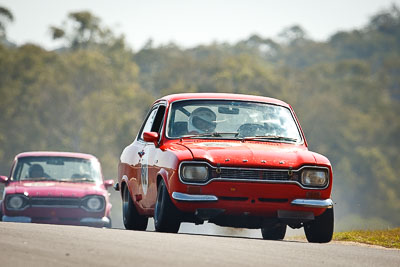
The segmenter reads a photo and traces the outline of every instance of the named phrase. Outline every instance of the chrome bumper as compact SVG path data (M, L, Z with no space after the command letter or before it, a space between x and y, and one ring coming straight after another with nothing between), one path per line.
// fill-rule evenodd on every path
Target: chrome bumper
M307 207L314 208L332 208L333 206L333 201L330 199L321 200L311 199L296 199L291 202L291 205Z
M82 218L80 221L81 224L90 226L91 225L108 225L110 222L109 218L105 217L99 218L86 217L88 218Z
M82 218L80 221L81 224L84 225L90 226L94 225L95 226L99 225L104 226L108 225L110 222L109 218L105 217L99 218L94 218L89 217L85 218ZM12 216L14 217L4 215L2 218L2 221L7 222L14 222L27 223L31 223L32 221L33 220L29 217L23 216Z
M177 192L173 192L172 197L174 200L186 202L214 202L218 201L218 197L214 195L194 195ZM330 199L321 200L311 199L296 199L291 202L291 205L315 208L329 208L333 207L333 201Z
M212 195L194 195L176 192L173 192L172 194L172 198L178 201L193 202L213 202L218 201L218 198L216 196Z
M32 221L30 217L22 216L17 216L13 217L4 215L2 218L2 221L5 222L14 222L27 223L31 223L31 221Z

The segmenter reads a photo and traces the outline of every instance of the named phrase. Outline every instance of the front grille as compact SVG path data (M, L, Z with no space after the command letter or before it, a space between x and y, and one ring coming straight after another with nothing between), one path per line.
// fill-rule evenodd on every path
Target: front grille
M287 170L273 170L251 169L246 169L226 168L221 168L220 173L218 178L227 179L234 179L255 180L278 181L284 181L291 180Z
M52 207L58 207L75 208L79 207L81 204L81 200L78 198L48 198L34 197L30 199L31 206L34 207L45 207L43 206Z

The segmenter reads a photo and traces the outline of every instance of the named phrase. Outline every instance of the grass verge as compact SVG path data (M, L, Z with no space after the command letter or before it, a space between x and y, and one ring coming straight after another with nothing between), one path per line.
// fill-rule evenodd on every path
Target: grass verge
M381 246L388 248L395 248L400 249L400 227L392 229L384 230L360 230L345 232L338 232L333 234L333 240L340 241L349 241L362 243Z

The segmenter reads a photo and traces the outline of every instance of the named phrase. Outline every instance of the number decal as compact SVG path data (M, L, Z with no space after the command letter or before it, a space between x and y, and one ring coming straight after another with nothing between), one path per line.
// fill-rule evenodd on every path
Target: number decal
M147 194L148 184L148 164L149 150L145 148L145 152L142 158L141 169L141 182L144 196L145 195Z

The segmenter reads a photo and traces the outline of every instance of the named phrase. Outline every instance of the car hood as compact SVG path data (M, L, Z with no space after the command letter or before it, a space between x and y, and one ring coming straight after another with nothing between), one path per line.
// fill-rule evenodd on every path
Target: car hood
M259 167L268 167L285 168L290 167L297 168L305 164L311 164L313 165L317 163L316 154L308 150L306 146L302 145L282 143L247 141L243 142L237 141L223 141L197 140L192 142L188 141L184 142L181 144L191 151L194 160L205 160L213 164L219 164L228 166Z
M104 190L99 185L90 183L71 183L65 182L43 181L38 182L32 181L20 181L10 183L5 189L7 194L19 193L31 197L77 197L79 198L87 195L98 194L104 195Z

